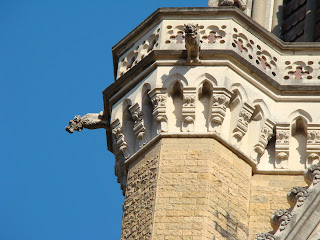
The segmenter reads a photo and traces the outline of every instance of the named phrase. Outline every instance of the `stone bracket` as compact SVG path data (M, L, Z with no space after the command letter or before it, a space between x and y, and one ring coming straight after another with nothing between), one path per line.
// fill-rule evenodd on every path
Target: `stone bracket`
M153 116L156 121L157 127L157 134L168 131L168 119L166 113L167 92L167 89L160 88L156 88L149 92L149 93L153 106Z
M275 168L278 169L282 168L283 169L287 169L288 167L289 150L290 132L290 124L277 124L276 129L276 142L275 151L276 155L275 164Z
M251 155L251 157L255 160L256 160L263 155L264 152L267 145L273 134L273 131L275 124L276 123L269 119L266 119L265 123L264 124L261 129L260 134L259 142L254 146L254 149Z
M136 135L138 140L139 146L140 147L144 146L146 143L146 130L143 117L143 114L138 103L135 104L129 108L129 110L132 115L132 117L134 121L134 125L133 130Z
M125 142L125 137L123 133L123 129L119 120L120 119L116 119L116 120L112 122L111 126L112 130L112 132L116 140L116 142L118 146L120 153L122 153L126 160L127 159L130 157L130 154L128 146L126 140Z
M247 103L244 103L244 104L240 111L238 118L237 124L232 134L231 144L235 145L239 147L240 144L243 137L246 133L248 129L249 122L254 111L254 107L253 107Z
M182 131L185 132L192 132L194 131L195 111L195 107L196 89L194 88L184 88L183 92L183 96L182 115Z
M307 136L307 144L306 153L307 151L306 157L307 155L306 163L306 167L308 167L312 164L316 164L320 159L320 124L310 124L308 125Z
M213 91L213 95L212 100L213 98L212 107L210 121L208 128L209 133L210 132L216 132L214 133L220 134L221 130L221 126L224 120L226 114L226 110L229 105L232 94L228 89L224 88L214 88Z

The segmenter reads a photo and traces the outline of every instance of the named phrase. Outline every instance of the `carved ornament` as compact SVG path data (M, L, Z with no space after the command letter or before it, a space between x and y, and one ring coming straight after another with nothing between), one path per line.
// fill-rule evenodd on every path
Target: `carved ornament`
M135 104L129 108L130 113L131 112L133 120L134 120L134 125L133 130L136 135L138 139L139 145L139 147L141 147L146 144L146 130L143 118L143 113L140 109L139 103L138 105L137 103Z
M293 187L289 193L287 195L287 199L292 208L295 206L300 207L302 206L307 198L310 194L310 193L308 190L308 186L304 187Z
M167 118L166 111L167 91L166 89L159 88L158 90L157 88L149 92L149 96L150 96L153 107L153 111L152 114L156 122L157 128L157 133L163 132L167 132L168 130Z
M243 107L241 109L239 114L236 128L233 131L233 135L232 144L235 145L240 142L243 137L246 133L248 129L248 125L252 115L254 111L254 108L247 103L245 103Z
M200 27L196 24L197 25L190 24L186 24L188 25L184 25L185 39L185 46L187 50L187 62L190 63L191 63L192 57L195 59L192 61L197 63L200 62L200 56L199 58L200 52L200 37L198 32L199 28Z
M257 235L255 239L258 240L276 240L276 237L271 233L261 233Z
M95 129L102 128L107 129L108 123L104 115L103 111L99 112L101 113L89 113L87 114L82 117L80 115L76 115L73 120L70 120L69 122L69 126L65 127L65 130L70 133L72 133L75 131L82 131L83 128L91 129Z
M245 10L247 6L247 0L209 0L208 4L210 7L227 6L235 6L241 9L241 10Z
M122 153L126 160L127 159L131 156L130 155L127 143L125 140L125 137L123 133L123 129L121 125L120 126L120 122L117 118L112 124L113 129L112 132L114 136L119 149L120 153Z
M274 232L275 232L279 229L281 231L283 231L287 226L290 222L292 220L293 216L289 210L280 209L275 211L271 218L271 224Z
M215 88L213 90L212 105L210 123L208 129L209 132L215 132L219 135L221 130L221 125L223 122L226 114L226 110L229 105L231 96L231 92L228 89L224 88Z
M304 174L305 180L309 186L310 185L312 184L314 185L318 184L320 181L320 162L319 162L316 164L310 165L306 170Z

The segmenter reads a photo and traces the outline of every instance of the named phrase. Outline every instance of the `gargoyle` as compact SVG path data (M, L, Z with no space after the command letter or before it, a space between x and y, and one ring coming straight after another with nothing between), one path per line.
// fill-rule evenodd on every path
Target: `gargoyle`
M242 10L243 12L246 9L247 5L247 0L209 0L208 4L210 7L227 6L235 6Z
M187 60L190 64L192 55L195 57L194 62L200 62L199 53L200 55L200 38L198 33L199 27L198 25L186 24L188 25L184 25L185 39L185 46L187 50Z
M76 115L74 118L74 119L69 121L69 126L65 127L65 130L70 133L72 133L75 131L80 131L84 128L91 129L95 129L102 128L107 129L108 123L104 115L103 111L99 112L101 113L89 113L85 115L82 118L80 115Z

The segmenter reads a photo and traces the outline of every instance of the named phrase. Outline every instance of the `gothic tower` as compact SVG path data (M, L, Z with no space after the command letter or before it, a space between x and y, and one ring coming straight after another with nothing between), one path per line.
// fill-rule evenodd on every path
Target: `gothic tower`
M253 239L262 232L256 239L318 239L320 232L320 199L318 182L320 175L320 121L320 44L314 41L319 41L319 7L315 0L220 0L209 2L209 8L160 8L113 47L115 82L103 91L104 113L79 117L70 122L69 133L83 128L106 128L108 148L115 156L115 171L124 196L121 239L216 239Z

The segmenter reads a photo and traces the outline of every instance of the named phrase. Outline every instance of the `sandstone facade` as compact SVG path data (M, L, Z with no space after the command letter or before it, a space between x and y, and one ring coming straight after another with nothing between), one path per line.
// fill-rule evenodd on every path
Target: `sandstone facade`
M320 159L320 83L320 45L315 43L284 43L265 29L272 31L280 37L281 31L276 26L284 26L294 12L290 7L295 0L286 1L283 12L288 19L281 23L282 15L276 10L282 5L281 1L210 1L211 6L234 6L215 8L183 8L159 9L121 41L113 49L115 82L104 91L104 113L89 115L94 124L86 127L84 118L79 116L70 122L69 132L86 128L103 128L107 129L108 147L116 156L115 173L125 196L121 239L212 239L216 240L231 239L306 239L315 240L319 235L320 218L317 214L320 201L320 164L316 165ZM307 26L310 21L316 26L316 16L306 14L302 24L288 26L287 37L300 31L300 25ZM296 9L318 9L314 1L300 1ZM302 36L295 35L294 41L317 38L305 27ZM261 232L268 232L272 226L273 231L256 236ZM307 219L312 219L312 224L307 224Z

